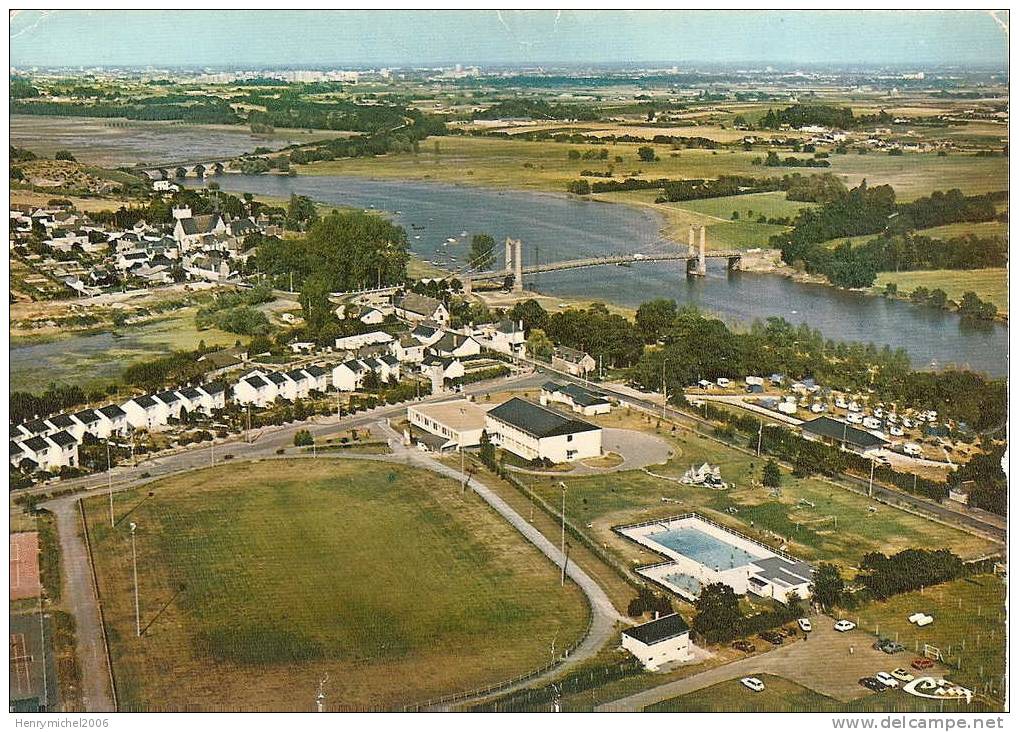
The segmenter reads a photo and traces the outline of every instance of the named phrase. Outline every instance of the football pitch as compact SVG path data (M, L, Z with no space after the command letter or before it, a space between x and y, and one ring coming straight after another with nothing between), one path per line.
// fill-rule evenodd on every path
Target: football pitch
M399 465L325 459L278 461L230 465L162 480L139 490L115 495L116 528L110 528L107 497L95 497L84 502L110 645L119 704L122 709L190 709L313 710L321 681L327 709L390 708L493 683L527 672L549 661L552 644L560 651L582 636L589 610L577 587L560 588L558 569L471 493L462 494L458 483ZM136 636L130 527L136 525L141 637Z

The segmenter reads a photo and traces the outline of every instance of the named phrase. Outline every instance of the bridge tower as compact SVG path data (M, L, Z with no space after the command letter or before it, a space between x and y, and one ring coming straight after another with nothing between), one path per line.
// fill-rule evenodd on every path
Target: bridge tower
M505 241L505 274L509 275L513 273L513 241L511 238L507 237Z
M688 248L688 253L690 257L687 261L687 273L691 275L700 276L706 276L706 226L700 226L699 246L696 255L696 259L694 259L694 227L690 226L690 238Z
M514 278L513 291L518 293L523 291L522 244L521 240L513 240L514 250Z
M695 228L692 224L689 228L688 245L688 256L692 258L692 257L696 256L695 247Z

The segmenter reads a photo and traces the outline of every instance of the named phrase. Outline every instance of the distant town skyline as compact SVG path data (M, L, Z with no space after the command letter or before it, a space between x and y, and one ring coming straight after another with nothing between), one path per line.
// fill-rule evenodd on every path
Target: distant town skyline
M700 66L751 64L864 67L889 66L950 66L1007 68L1007 14L978 11L618 11L587 10L539 11L453 10L427 11L201 11L197 10L67 11L15 11L10 18L11 66L197 67L234 68L448 65L456 63L485 66L646 64Z

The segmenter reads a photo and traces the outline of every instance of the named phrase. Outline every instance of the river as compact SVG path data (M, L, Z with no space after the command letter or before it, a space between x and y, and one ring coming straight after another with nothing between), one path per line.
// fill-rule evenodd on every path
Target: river
M917 368L961 366L999 377L1007 374L1007 327L999 323L971 323L952 313L825 286L799 283L778 275L728 272L724 264L710 265L706 278L688 278L680 262L601 267L541 274L528 279L527 287L554 296L590 298L632 307L659 296L694 305L734 325L778 315L795 324L806 323L832 339L904 347ZM261 176L227 175L217 179L224 190L287 197L293 192L327 203L389 212L407 231L412 251L422 258L453 269L467 259L471 234L485 232L497 238L497 253L502 259L501 242L506 236L522 239L524 264L619 252L658 251L676 246L659 235L662 222L656 213L624 205L574 199L562 195L496 190L437 183L374 180L340 176Z

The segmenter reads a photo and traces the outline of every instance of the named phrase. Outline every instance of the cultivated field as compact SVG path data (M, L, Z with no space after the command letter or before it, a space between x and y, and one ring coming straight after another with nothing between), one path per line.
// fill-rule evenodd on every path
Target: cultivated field
M122 708L311 710L322 678L326 678L327 708L392 707L502 680L546 663L553 640L559 650L580 637L586 625L588 609L576 587L560 590L557 569L473 495L463 495L455 482L401 466L319 459L228 466L171 478L115 497L119 526L110 531L105 497L90 498L85 505ZM128 521L136 521L143 638L135 638Z

